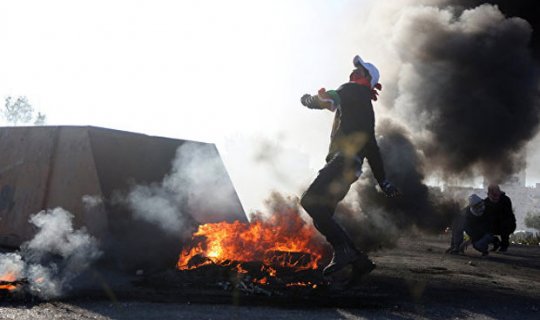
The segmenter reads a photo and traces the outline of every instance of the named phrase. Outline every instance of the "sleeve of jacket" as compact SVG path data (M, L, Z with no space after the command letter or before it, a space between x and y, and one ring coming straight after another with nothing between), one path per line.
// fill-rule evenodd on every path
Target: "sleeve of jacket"
M316 95L311 95L307 94L303 95L301 99L301 103L305 106L311 109L327 109L331 111L335 111L339 107L340 101L339 95L336 90L331 90L327 91L323 88L321 88Z
M516 220L515 215L513 211L511 199L507 196L505 195L502 199L504 205L503 210L503 223L506 224L505 228L507 232L512 232L515 230L516 226Z

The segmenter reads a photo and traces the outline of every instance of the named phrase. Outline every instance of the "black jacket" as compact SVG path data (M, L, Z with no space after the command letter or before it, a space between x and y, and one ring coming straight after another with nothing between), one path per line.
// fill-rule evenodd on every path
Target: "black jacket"
M485 211L481 216L477 216L473 215L468 205L464 210L465 210L464 214L465 218L464 229L474 243L479 240L485 235L491 233L493 226L493 222L490 216L486 215Z
M354 166L361 167L364 158L367 158L373 173L378 182L381 183L385 180L385 172L379 148L374 135L375 121L373 106L371 102L372 92L368 87L351 82L349 82L340 86L336 91L339 97L339 106L336 110L333 125L329 150L326 160L328 163L338 155L343 158L347 166ZM315 105L309 107L316 109L323 109L323 107Z
M371 101L371 90L364 86L350 82L342 85L336 90L340 98L340 105L341 107L336 110L332 135L332 139L341 136L345 136L361 132L373 136L374 132L375 120L373 108Z
M373 174L377 181L381 184L386 178L386 176L380 151L374 134L375 122L374 110L371 101L372 94L370 89L365 86L350 82L341 86L336 90L340 98L340 106L336 111L327 161L328 161L338 153L344 156L347 161L352 161L359 172L364 158L367 158Z
M484 200L486 208L485 214L489 216L493 221L493 226L492 233L497 235L506 234L510 234L514 232L516 228L516 219L512 208L512 204L510 198L504 193L502 193L498 202L496 203L492 202L488 197Z

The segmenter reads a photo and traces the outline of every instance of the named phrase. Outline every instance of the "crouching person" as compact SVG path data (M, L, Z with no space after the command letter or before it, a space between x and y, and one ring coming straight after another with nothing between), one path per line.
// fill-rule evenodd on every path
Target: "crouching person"
M490 217L493 221L493 234L501 236L500 246L497 236L495 239L493 251L495 251L500 248L499 252L506 252L509 246L509 236L516 230L516 219L512 207L512 203L509 197L505 193L501 191L498 185L493 184L488 187L488 197L484 200L486 207L486 215Z
M494 237L492 233L493 227L493 222L488 215L484 215L485 209L485 202L478 195L474 194L469 197L469 206L466 207L465 215L464 230L471 239L472 246L484 256L488 254L489 244L494 243Z
M468 199L468 206L454 218L452 225L452 230L451 247L445 252L453 254L463 254L466 246L470 243L472 243L473 247L484 255L488 255L488 250L489 244L494 242L494 237L491 232L492 228L492 222L490 216L484 214L485 210L485 203L478 195L472 194ZM464 232L468 235L469 239L464 243Z

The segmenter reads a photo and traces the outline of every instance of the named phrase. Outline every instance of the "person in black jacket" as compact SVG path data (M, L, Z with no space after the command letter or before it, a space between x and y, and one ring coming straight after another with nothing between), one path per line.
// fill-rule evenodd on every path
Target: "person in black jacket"
M491 216L486 214L485 205L485 201L475 194L474 194L469 197L469 205L466 209L465 215L464 230L470 238L473 247L484 255L488 254L489 245L495 241L492 233L493 225L493 220Z
M498 185L493 184L488 186L488 195L485 199L486 213L493 221L493 228L492 233L501 237L500 246L499 251L503 252L507 251L509 244L509 235L515 231L516 227L516 219L512 208L512 204L510 198L505 193L501 191ZM497 244L494 249L496 250L498 246Z
M463 232L465 231L469 238L474 248L484 255L488 255L488 246L494 242L494 238L492 233L493 225L493 221L489 215L485 214L485 201L481 199L478 195L472 194L468 199L469 205L460 213L455 217L452 226L452 232L451 247L445 252L453 254L464 254L464 237Z
M382 87L378 83L379 73L375 66L365 62L357 55L354 60L355 68L350 76L350 81L344 84L337 89L328 91L321 89L317 95L304 94L301 99L302 104L311 109L327 109L335 112L334 124L331 135L331 141L325 165L303 195L301 199L301 205L313 219L314 226L324 235L333 248L334 252L331 262L323 270L323 275L328 275L337 271L350 264L354 265L357 272L364 274L370 272L375 266L365 253L359 251L342 227L337 223L333 217L337 205L346 195L351 185L358 179L364 158L367 158L374 175L383 191L387 196L395 196L399 194L397 190L386 178L382 160L374 133L375 120L371 99L376 100L377 92Z

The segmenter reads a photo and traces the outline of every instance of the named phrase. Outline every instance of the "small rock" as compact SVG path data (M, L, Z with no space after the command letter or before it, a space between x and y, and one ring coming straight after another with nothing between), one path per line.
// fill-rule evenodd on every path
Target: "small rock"
M144 275L144 271L141 269L140 269L136 271L136 275L139 276L143 276Z
M467 264L471 266L476 266L476 264L472 261L468 261L468 263Z

